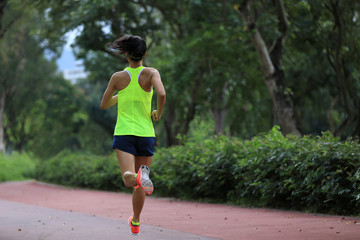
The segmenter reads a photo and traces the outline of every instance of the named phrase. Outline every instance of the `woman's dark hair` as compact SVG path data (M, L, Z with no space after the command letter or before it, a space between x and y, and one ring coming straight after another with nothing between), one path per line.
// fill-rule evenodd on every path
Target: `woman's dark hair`
M131 60L137 62L143 59L143 57L145 54L147 50L146 43L141 37L137 36L123 36L114 41L114 42L107 45L109 49L118 55L128 53Z

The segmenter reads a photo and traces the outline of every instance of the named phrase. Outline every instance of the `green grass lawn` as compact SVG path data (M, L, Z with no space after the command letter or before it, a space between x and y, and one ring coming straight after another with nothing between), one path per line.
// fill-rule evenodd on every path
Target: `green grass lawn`
M14 153L10 155L2 154L0 154L0 182L9 181L18 181L22 180L31 179L33 175L33 173L35 169L36 161L31 158L28 154L24 154Z

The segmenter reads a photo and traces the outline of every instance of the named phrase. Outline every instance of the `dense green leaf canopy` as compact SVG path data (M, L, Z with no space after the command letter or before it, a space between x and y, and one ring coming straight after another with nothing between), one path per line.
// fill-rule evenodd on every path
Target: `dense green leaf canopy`
M167 92L167 101L163 121L156 125L160 146L178 144L180 137L189 133L192 122L214 122L214 133L248 138L269 129L275 124L279 124L282 130L287 134L286 111L290 110L297 130L303 134L319 134L327 129L339 137L360 136L360 76L359 71L360 21L359 17L360 3L354 0L298 1L293 0L259 1L210 0L204 1L189 0L181 1L139 0L69 1L45 0L28 1L6 0L0 4L1 80L1 97L5 99L0 107L0 125L4 140L10 149L25 150L31 147L37 152L46 141L40 140L40 136L47 136L48 141L58 134L64 137L53 142L58 148L51 149L45 155L50 155L67 146L83 149L91 149L99 153L108 152L110 144L104 144L111 136L116 114L115 109L102 112L99 108L99 102L107 82L114 72L122 70L127 64L124 57L115 55L105 45L123 35L129 34L138 35L146 39L148 47L145 65L158 68ZM44 52L50 50L58 56L66 40L65 33L75 29L79 32L72 47L76 56L84 62L88 77L73 85L65 81L57 71L53 60L44 57ZM267 72L265 66L273 68L272 76ZM103 136L96 141L91 139L99 135ZM269 58L264 62L267 53Z

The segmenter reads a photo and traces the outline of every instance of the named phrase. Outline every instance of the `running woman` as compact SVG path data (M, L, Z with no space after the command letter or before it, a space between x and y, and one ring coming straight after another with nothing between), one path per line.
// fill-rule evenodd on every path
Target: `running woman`
M159 73L156 69L143 66L143 60L147 53L146 42L141 38L137 36L125 36L116 40L108 46L117 55L125 54L129 65L123 71L115 72L112 76L104 93L101 103L101 108L104 110L117 104L118 108L117 120L114 132L113 141L113 147L115 150L120 167L123 181L126 187L134 187L132 200L133 214L129 219L132 234L139 234L140 230L140 215L144 205L145 195L151 195L153 191L153 184L149 177L149 168L155 148L155 132L151 118L155 121L160 121L162 112L166 97L165 90ZM153 88L155 88L157 95L157 110L151 111L151 102L153 94Z

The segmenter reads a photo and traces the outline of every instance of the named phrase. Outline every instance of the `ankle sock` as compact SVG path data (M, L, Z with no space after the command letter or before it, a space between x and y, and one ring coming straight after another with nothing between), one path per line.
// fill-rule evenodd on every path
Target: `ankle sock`
M131 220L132 225L135 226L139 226L140 224L140 222L137 222L137 223Z

